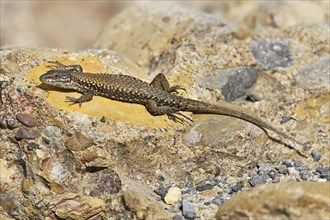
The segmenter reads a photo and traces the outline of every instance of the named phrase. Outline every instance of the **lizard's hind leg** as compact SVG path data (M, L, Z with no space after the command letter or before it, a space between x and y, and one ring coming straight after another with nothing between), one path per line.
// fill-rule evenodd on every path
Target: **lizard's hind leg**
M149 84L154 87L165 91L171 93L178 93L178 89L185 90L178 85L170 86L170 85L164 74L160 73L152 80L153 81Z
M174 122L178 122L182 124L186 121L187 122L190 124L191 121L193 120L188 117L179 112L179 111L177 108L169 106L158 106L156 101L152 100L148 100L148 104L146 106L147 109L150 114L155 116L164 115L166 114L170 120L173 120ZM178 117L178 115L180 116L182 117Z

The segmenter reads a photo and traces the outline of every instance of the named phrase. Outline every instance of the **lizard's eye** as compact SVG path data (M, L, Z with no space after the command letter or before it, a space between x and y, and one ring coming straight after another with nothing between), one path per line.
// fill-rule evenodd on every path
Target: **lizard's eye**
M54 74L54 77L57 78L58 78L59 75L58 74Z

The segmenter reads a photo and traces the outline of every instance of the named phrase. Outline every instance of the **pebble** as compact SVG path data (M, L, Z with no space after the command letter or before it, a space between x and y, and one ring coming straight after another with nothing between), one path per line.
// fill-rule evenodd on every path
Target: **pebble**
M266 183L266 178L263 176L258 176L260 175L252 177L249 181L250 185L253 187L260 184Z
M279 178L279 174L274 170L270 170L268 173L268 176L273 179L277 178L278 176Z
M299 160L295 160L294 163L294 167L297 168L302 166L302 162Z
M289 159L290 160L285 160L282 164L286 166L287 167L293 167L295 163L293 160Z
M288 169L288 173L289 175L294 177L295 179L299 181L300 179L301 181L301 178L299 172L293 167L289 167Z
M258 163L257 168L258 166L258 170L264 171L268 171L272 169L270 164L266 163Z
M190 219L194 219L196 217L196 213L195 208L193 204L190 200L184 199L182 201L182 213L185 218Z
M231 189L232 192L236 193L242 189L243 187L241 183L239 182L237 182Z
M313 175L309 170L305 170L301 172L300 171L300 176L302 180L307 181L312 179Z
M287 171L287 166L283 164L278 166L277 165L276 170L279 172L277 173L283 174L287 174L288 170Z
M262 67L260 68L269 69L274 69L278 67L288 67L292 65L292 61L290 49L290 44L288 41L279 39L264 39L254 42L251 43L250 46L253 55L257 61L257 63Z
M0 115L0 128L6 129L4 128L14 129L18 127L18 124L15 117L11 115L6 114Z
M37 120L32 116L31 116L28 114L27 114L20 113L16 115L16 119L22 124L27 127L33 127L37 126Z
M182 216L178 214L177 214L173 216L172 220L184 220L183 216Z
M39 148L39 145L37 143L33 142L32 142L28 144L27 148L29 151L33 151Z
M206 181L204 182L203 182L199 184L196 186L196 190L201 191L203 191L213 189L216 184L216 182L214 181Z
M224 203L224 199L223 198L219 198L218 197L214 198L211 202L213 204L218 205L216 206L220 206Z
M166 187L162 186L160 187L158 187L154 189L154 191L157 195L161 196L162 200L164 198L169 188L170 187Z
M316 173L317 172L319 173L321 178L324 178L328 180L329 182L330 180L330 167L320 167L316 169Z
M165 203L169 205L172 205L180 200L182 195L180 188L174 186L174 187L169 188L169 189L166 194L164 198Z
M315 161L319 161L321 159L322 155L322 153L320 151L312 150L311 154L314 160Z
M36 134L32 132L21 128L21 129L18 130L15 136L15 139L18 140L29 139L33 139L37 138L37 135Z

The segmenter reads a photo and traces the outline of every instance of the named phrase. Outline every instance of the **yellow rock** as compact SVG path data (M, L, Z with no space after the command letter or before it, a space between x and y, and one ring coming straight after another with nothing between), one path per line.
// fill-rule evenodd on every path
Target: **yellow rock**
M295 112L296 114L300 120L308 119L312 119L322 123L330 124L330 93L327 91L325 91L321 93L311 97L303 101L299 102L296 108Z

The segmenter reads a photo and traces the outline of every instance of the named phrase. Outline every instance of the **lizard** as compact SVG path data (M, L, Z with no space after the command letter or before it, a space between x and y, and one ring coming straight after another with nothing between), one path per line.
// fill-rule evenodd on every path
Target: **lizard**
M187 116L183 115L180 111L192 112L194 114L213 114L230 116L253 123L264 131L270 139L281 143L293 149L303 157L307 157L304 153L299 150L300 146L304 148L304 144L299 142L289 135L272 126L272 125L256 116L250 114L243 110L237 110L236 108L226 104L217 105L183 97L175 94L181 87L177 85L171 86L164 74L160 73L149 83L146 82L132 76L121 74L93 73L85 73L80 65L65 65L57 61L55 62L49 61L50 65L47 66L52 69L41 75L39 79L42 83L59 88L77 91L82 94L79 98L67 96L65 100L73 104L77 104L81 107L82 103L87 102L92 100L93 96L100 96L114 100L130 103L134 103L144 105L148 112L154 116L167 115L172 121L184 123L184 118L190 120ZM275 133L277 138L271 136L268 131Z

